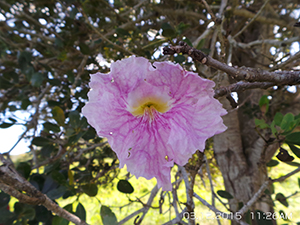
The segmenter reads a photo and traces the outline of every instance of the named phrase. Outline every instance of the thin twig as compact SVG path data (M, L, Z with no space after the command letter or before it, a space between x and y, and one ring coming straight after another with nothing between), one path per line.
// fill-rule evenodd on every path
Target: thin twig
M205 161L206 167L206 169L208 176L210 184L211 191L212 195L212 206L215 206L215 196L216 196L214 191L214 187L213 184L210 170L209 165L209 163L205 154L204 153L204 157L203 155ZM218 224L221 225L220 221L218 220L217 219Z
M282 46L293 43L293 42L300 41L300 37L299 36L288 38L290 39L281 40L271 39L257 40L247 43L237 42L233 37L229 35L228 37L228 41L232 42L234 47L239 47L244 49L248 49L253 47L259 45L267 44L275 46Z
M35 104L35 112L31 117L32 119L28 122L26 123L28 124L26 129L19 138L18 140L11 148L6 154L10 154L10 153L18 144L25 136L28 131L33 128L36 128L37 124L37 122L39 114L39 107L42 100L45 95L51 88L50 84L49 86L48 84L41 92L37 98L34 104ZM35 153L33 150L34 160L36 163L36 158Z
M146 204L148 206L145 206L142 208L131 214L120 221L119 220L118 225L124 224L126 222L140 213L143 213L148 211L150 207L149 207L152 203L154 199L155 196L157 195L158 191L159 190L157 184L152 190L148 200Z
M104 142L95 144L90 146L86 148L81 148L78 152L76 156L73 161L79 160L80 159L82 154L87 151L91 150L97 147L105 147L103 146L108 145L108 142L106 141Z
M36 164L36 165L32 167L32 169L36 169L44 165L54 162L64 155L65 151L66 153L66 148L61 145L59 145L59 150L55 156L48 159L39 164Z
M209 165L209 163L207 159L206 155L204 155L205 165L206 163L206 169L208 176L210 184L210 186L212 194L212 206L215 206L215 201L214 188L211 175Z
M102 34L100 32L96 27L91 24L87 16L83 10L81 9L79 9L81 13L84 17L86 21L86 22L92 29L96 33L100 36L103 40L112 45L117 49L129 55L137 55L132 52L128 50L127 50L123 47L114 43L107 38Z
M276 179L272 179L273 184L275 182L281 182L285 180L295 174L299 172L300 172L300 167L287 174Z
M219 210L213 206L211 205L206 201L198 195L195 193L192 195L200 201L200 202L211 210L217 215L219 216L217 217L223 217L221 218L232 220L232 219L239 223L240 224L244 225L248 225L248 224L240 220L239 214L232 214L232 213L230 214L223 212Z
M83 74L84 70L84 68L86 65L87 60L89 56L88 55L84 55L84 56L77 70L77 76L75 78L74 82L72 86L72 89L76 88L76 85L78 81L79 80L81 75Z
M186 198L187 200L186 205L188 213L193 213L194 211L194 202L192 197L192 193L194 192L189 180L188 175L185 168L181 166L178 165L178 167L182 175L183 179L185 182L186 194ZM196 222L191 218L190 217L188 218L189 224L193 224Z
M287 66L288 65L292 63L295 63L296 62L298 67L299 63L299 61L298 61L300 57L300 52L297 52L297 53L289 58L285 61L281 63L276 65L270 69L270 71L274 71Z
M240 81L238 82L225 87L220 87L215 90L215 94L214 97L216 98L227 95L233 92L246 91L244 90L260 88L261 89L267 89L267 88L275 86L276 84L272 82L253 82L251 83L249 82Z
M182 219L184 215L187 211L187 210L186 206L179 215L170 221L167 222L162 225L170 225L177 224L182 221Z
M270 179L266 181L265 181L259 189L247 203L245 204L244 205L237 213L237 214L241 215L245 214L248 210L261 196L266 188L271 184L271 180Z
M262 11L265 7L269 1L270 0L265 0L265 2L253 18L244 26L243 27L237 34L235 34L233 38L235 39L237 37L245 31L258 17L261 13Z
M202 0L202 2L210 15L211 15L213 21L216 22L216 17L212 11L210 7L207 3L206 0Z

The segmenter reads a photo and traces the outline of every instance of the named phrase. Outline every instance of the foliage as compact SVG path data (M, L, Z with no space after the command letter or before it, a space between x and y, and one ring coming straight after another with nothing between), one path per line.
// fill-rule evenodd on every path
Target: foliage
M107 205L102 204L99 214L104 224L122 224L128 221L142 223L148 211L175 212L169 220L178 223L194 212L194 200L199 197L195 191L202 181L210 182L213 201L217 200L224 204L223 212L238 212L250 199L243 200L227 185L228 181L241 185L243 173L253 177L257 170L241 171L235 180L230 180L224 172L220 157L224 158L233 165L260 165L260 171L265 171L258 184L250 183L254 194L263 186L267 192L255 201L270 201L290 208L290 199L295 195L286 191L271 190L271 184L282 180L268 181L268 175L284 164L298 168L300 155L300 113L298 89L293 93L288 85L300 84L297 79L290 83L262 82L258 84L240 83L233 77L228 77L225 72L203 65L180 52L167 57L161 53L164 46L177 46L181 40L198 50L219 61L242 68L247 67L259 68L263 71L294 71L299 63L299 56L293 52L299 41L299 28L293 27L299 13L299 4L292 1L279 2L274 0L264 2L254 1L228 1L226 8L221 4L227 1L193 1L81 0L70 0L58 1L0 0L0 129L21 125L26 129L20 139L30 140L30 158L11 163L10 151L1 155L2 167L11 166L37 190L59 204L61 200L75 199L63 208L62 213L71 212L83 221L87 219L88 209L79 199L85 194L91 198L97 198L101 190L117 188L116 195L128 195L128 201L140 204L143 210L129 218L119 218L116 212ZM89 75L99 71L105 73L109 71L110 63L134 54L145 57L152 61L170 60L181 64L186 70L193 70L201 76L216 81L216 90L227 85L230 92L238 89L238 103L227 94L227 104L238 105L237 109L227 108L229 117L233 118L235 111L239 112L228 126L230 131L237 124L242 141L241 153L246 160L242 163L232 156L233 150L221 155L216 149L216 142L211 139L207 141L205 154L197 152L185 167L175 166L172 170L173 192L162 192L152 187L145 191L149 194L148 202L130 198L140 187L132 184L130 174L121 175L118 160L105 138L99 137L80 112L87 101ZM0 176L0 224L69 224L68 219L56 216L42 205L30 205L20 201L15 202L6 192L4 178ZM264 212L254 206L243 211L243 219L249 223ZM255 147L258 139L263 141L263 150L258 155L251 155L249 143ZM224 187L214 190L214 182L221 176L219 170L223 173ZM28 113L29 118L20 118L18 113ZM185 189L193 191L183 197L176 192L187 193ZM158 204L153 204L155 195L159 196ZM196 220L188 219L189 223L194 224ZM183 185L184 180L191 187ZM276 210L281 214L285 212Z

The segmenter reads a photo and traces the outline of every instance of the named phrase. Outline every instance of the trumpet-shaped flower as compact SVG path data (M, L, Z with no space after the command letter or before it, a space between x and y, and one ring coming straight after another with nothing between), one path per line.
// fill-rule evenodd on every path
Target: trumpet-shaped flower
M106 138L119 159L121 168L126 164L128 171L138 177L142 176L148 179L156 177L159 186L166 190L171 190L170 168L175 164L184 165L197 149L203 151L206 139L222 132L226 129L221 117L226 113L219 101L213 98L214 93L213 88L215 82L199 77L196 73L185 71L180 65L167 62L156 62L152 65L146 58L132 56L126 59L112 63L110 73L106 74L98 73L92 75L90 84L91 90L88 94L89 101L82 110L90 125L96 129L98 135Z

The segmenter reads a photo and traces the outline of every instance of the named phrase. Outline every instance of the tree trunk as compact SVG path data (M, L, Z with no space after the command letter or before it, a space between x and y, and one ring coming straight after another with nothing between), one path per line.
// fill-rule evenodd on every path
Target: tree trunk
M259 100L265 91L261 90L250 90L239 94L239 104L246 103L238 109L233 110L226 98L220 100L226 110L232 110L228 114L223 117L224 123L228 128L225 132L214 137L214 149L217 162L223 177L226 191L233 195L235 198L229 201L230 209L234 212L238 211L241 206L249 201L251 198L268 178L266 163L270 160L278 148L278 144L268 145L265 139L268 139L268 134L263 132L264 139L258 134L255 128L254 117L262 115L258 106ZM247 53L236 50L233 54L233 65L243 66L260 67L263 63L268 64L263 56L269 54L268 50L270 46L265 46L265 49L257 49L253 50L257 56L256 61L252 60ZM247 28L248 32L240 35L245 43L256 40L258 36L262 35L268 38L268 27L257 24L252 26L252 30ZM273 212L272 200L269 195L264 195L258 201L250 210L253 214L257 209L266 212ZM225 80L221 85L223 86L229 83ZM252 217L252 224L257 224ZM239 224L233 221L232 224ZM276 225L276 220L272 222ZM253 110L257 107L257 111ZM247 112L252 112L251 115Z

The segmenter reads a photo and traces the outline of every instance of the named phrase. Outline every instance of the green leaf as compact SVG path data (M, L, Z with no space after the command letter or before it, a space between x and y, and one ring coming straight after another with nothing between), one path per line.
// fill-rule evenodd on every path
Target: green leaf
M67 52L63 50L62 52L61 50L57 56L57 59L62 61L63 62L68 59L67 54Z
M300 132L293 132L295 133L288 134L285 139L285 143L286 141L289 145L290 144L300 145Z
M78 193L74 190L67 190L63 196L62 195L63 199L66 199L72 196L78 195L76 194Z
M259 210L255 210L255 214L254 212L255 218L257 225L273 225L273 221L271 219L267 219L266 217L266 213L263 212Z
M0 89L7 89L11 88L14 84L10 82L6 79L2 77L0 77Z
M34 73L31 78L30 81L31 85L35 87L37 87L41 86L41 85L43 82L44 78L43 74L39 73L39 72L35 73Z
M53 117L60 126L63 126L64 125L65 117L64 112L59 106L55 106L52 110L52 113Z
M176 32L173 28L169 23L163 23L161 27L163 31L162 34L164 37L174 37L176 34Z
M279 201L280 203L286 207L290 206L289 205L286 198L282 193L278 193L277 195L276 193L275 199Z
M16 169L25 179L28 179L31 172L31 166L26 162L23 162L19 163Z
M273 135L276 136L278 132L276 128L275 129L275 124L274 120L273 120L270 126L271 130Z
M90 183L92 184L87 184L83 186L82 187L83 192L90 196L91 197L93 197L97 195L98 191L97 185L95 184Z
M10 195L6 194L5 192L1 191L0 194L0 208L4 208L2 207L6 208L10 200Z
M68 225L69 223L69 221L65 219L58 216L54 216L52 220L52 225Z
M246 223L251 225L252 224L252 220L251 216L250 212L251 214L250 210L248 210L245 215L245 219Z
M263 114L266 114L269 108L269 100L267 95L263 95L260 99L259 104L259 106Z
M35 210L33 208L29 207L24 207L24 208L23 212L19 216L24 219L33 220L35 217Z
M73 8L70 13L69 15L71 19L74 19L77 13L79 12L77 8Z
M6 207L4 209L3 207L0 211L0 223L3 224L13 224L11 223L7 223L8 221L13 220L14 220L14 216L16 220L17 219L15 213L10 212Z
M220 197L227 199L233 199L233 197L229 192L221 190L218 190L217 193Z
M53 171L52 171L51 175L52 179L56 181L60 184L65 184L67 180L65 176L63 174L56 170L55 170Z
M60 132L60 127L56 124L51 123L49 122L45 122L43 125L44 129L49 132L50 131L54 131L52 132L56 133Z
M291 166L298 167L300 167L300 163L294 162L284 162L287 164Z
M266 165L268 167L274 167L278 165L280 163L276 160L271 159Z
M57 199L61 197L66 193L67 189L65 186L59 186L58 188L50 190L51 191L47 192L47 196L51 199L53 200Z
M286 221L289 221L289 217L287 215L283 210L279 210L279 218L280 218Z
M134 189L130 183L131 182L129 182L126 180L119 180L118 185L117 183L117 188L120 192L128 194L130 194L134 192Z
M41 137L36 137L32 140L32 144L38 146L44 146L49 144L50 142L47 138Z
M295 125L293 123L294 119L294 115L291 113L287 113L283 118L281 123L280 126L282 130L288 130L293 129L291 128Z
M14 212L18 215L22 213L24 209L25 208L23 203L17 202L15 202L14 207Z
M118 223L117 219L115 215L110 208L104 205L102 205L100 210L100 214L102 221L103 225L117 225Z
M87 131L86 131L82 137L83 139L87 140L94 139L96 135L95 129L91 127L89 127Z
M192 25L188 24L185 24L182 22L181 21L177 27L177 30L179 34L182 34L183 32L184 31ZM191 45L190 45L191 47L193 46Z
M275 193L275 189L274 184L273 182L270 187L270 193L273 194Z
M273 122L274 120L275 125L280 126L283 118L283 114L279 112L277 112L274 117Z
M290 162L294 160L294 157L290 155L288 151L281 147L280 146L280 150L279 152L276 156L276 158L283 162Z
M24 110L28 109L27 108L31 103L31 101L30 100L26 98L27 99L23 99L21 103L21 108Z
M81 131L77 134L75 134L69 137L68 144L72 144L77 142L84 134L86 132L82 131Z
M75 214L76 215L82 220L85 221L86 219L86 211L84 207L80 202L77 206Z
M60 86L61 84L61 80L57 79L53 78L55 79L48 79L49 84L51 84L53 86Z
M70 69L68 72L67 70L67 74L66 72L68 79L68 81L72 83L74 83L75 79L74 74Z
M58 188L59 184L53 180L53 178L49 175L45 177L44 175L44 181L42 185L42 192L47 194L48 192L57 188Z
M48 211L44 206L40 205L41 206L36 206L35 208L36 212L36 216L35 219L40 222L43 222L45 225L48 224L48 221L51 221L53 217L51 211Z
M69 123L72 127L76 129L77 128L79 127L80 119L80 115L78 111L74 110L75 111L70 111L68 115L69 117Z
M124 29L120 28L117 28L115 29L118 36L121 37L130 35L129 32Z
M261 129L264 129L269 127L269 126L265 121L264 119L259 119L255 118L255 125Z
M206 39L201 39L198 44L196 48L197 49L199 50L200 49L204 46L205 40Z
M271 193L269 189L267 189L263 192L267 195L271 195Z
M90 55L91 51L90 53L90 49L89 46L82 42L82 43L79 44L80 50L82 54L86 55Z
M46 145L41 148L41 152L42 156L46 157L50 157L51 153L55 151L56 150L58 149L52 144L47 144L49 145Z
M60 48L64 47L64 45L63 41L59 38L55 38L54 44L58 47Z
M183 63L186 59L184 55L176 55L178 56L174 57L174 61L177 63Z
M65 206L64 209L69 212L72 213L73 209L73 204L69 204Z
M53 171L54 170L59 168L60 166L60 161L56 161L53 163L47 164L44 168L44 173L47 174Z
M300 189L300 178L298 178L298 186Z
M32 59L32 53L27 51L22 51L24 52L19 52L18 55L18 62L21 69L22 70L26 69L29 64L30 66Z
M187 38L186 38L182 40L190 46L193 47L193 45L191 41Z
M300 158L300 149L294 145L290 144L289 145L289 146L292 152L299 158Z
M11 127L11 126L15 124L13 123L9 123L3 122L0 126L0 128L5 128L3 129L7 128Z
M17 120L11 117L10 117L7 119L14 123L18 122L17 121Z

